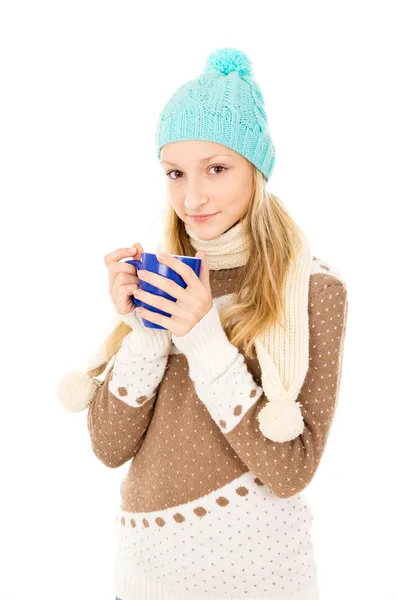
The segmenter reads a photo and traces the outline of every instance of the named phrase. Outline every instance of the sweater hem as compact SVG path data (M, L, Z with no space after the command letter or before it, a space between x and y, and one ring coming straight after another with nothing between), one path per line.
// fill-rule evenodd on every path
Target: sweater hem
M248 597L247 595L227 596L214 596L201 593L197 594L179 589L175 586L146 577L132 569L127 576L126 573L122 580L115 579L115 595L122 600L165 600L273 600L320 600L319 592L317 580L302 589L292 593L284 595L261 595Z

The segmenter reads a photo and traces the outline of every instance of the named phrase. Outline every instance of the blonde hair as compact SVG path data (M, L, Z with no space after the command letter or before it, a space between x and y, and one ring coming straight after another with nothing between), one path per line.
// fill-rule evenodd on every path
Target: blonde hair
M290 261L295 259L301 248L300 230L277 196L267 191L265 175L250 163L253 169L253 191L251 199L241 219L244 231L248 233L249 241L248 261L238 276L233 305L220 309L221 323L231 343L237 347L241 347L248 357L252 357L255 339L278 321L282 327L281 315L285 323L286 316L284 310L283 283ZM167 250L170 254L191 256L195 256L195 251L185 230L184 222L180 219L169 202L166 207L165 229L163 233ZM109 335L102 346L105 362L87 373L94 378L101 374L120 347L126 335L133 330L122 320Z

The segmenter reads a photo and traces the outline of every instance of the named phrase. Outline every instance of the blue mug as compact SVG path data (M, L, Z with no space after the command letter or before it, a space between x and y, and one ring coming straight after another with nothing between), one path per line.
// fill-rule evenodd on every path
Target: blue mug
M142 252L141 261L132 259L124 261L135 266L137 270L142 269L153 272L170 279L185 289L188 285L181 276L174 270L168 266L158 261L155 253ZM172 301L176 302L177 299L158 287L152 285L146 281L139 279L139 288L150 293L160 296ZM199 278L202 258L197 257L193 257L181 255L171 255L188 265L195 273ZM170 317L171 315L151 305L149 305L131 295L132 302L137 306L142 306L154 312ZM166 328L158 324L152 322L142 317L143 322L146 327L165 330Z

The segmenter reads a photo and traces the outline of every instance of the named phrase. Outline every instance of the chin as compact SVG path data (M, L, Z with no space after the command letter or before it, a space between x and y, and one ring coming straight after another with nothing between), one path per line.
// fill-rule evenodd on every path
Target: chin
M240 220L240 218L235 221L226 229L218 222L199 223L192 221L189 218L186 223L201 239L206 240L210 240L215 239L224 233L228 231L234 227ZM215 229L217 231L215 234Z
M210 223L206 225L202 224L202 225L195 223L189 225L192 230L195 231L196 235L202 239L207 241L208 240L216 239L218 237L223 233L223 229L218 227L213 226Z

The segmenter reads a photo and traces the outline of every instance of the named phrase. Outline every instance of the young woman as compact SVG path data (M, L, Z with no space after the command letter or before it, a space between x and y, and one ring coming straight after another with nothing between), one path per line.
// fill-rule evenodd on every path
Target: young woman
M266 190L276 157L260 89L254 81L248 57L234 48L213 51L201 76L180 87L165 106L157 128L157 153L167 179L168 197L164 236L157 249L169 252L158 260L178 272L188 286L184 288L157 273L138 271L122 258L141 257L143 246L118 249L104 257L109 273L109 290L116 309L118 323L84 373L68 374L60 385L59 396L69 411L88 407L88 427L94 454L108 467L114 468L131 461L121 487L121 503L116 517L117 554L114 573L116 597L122 600L254 599L259 600L314 600L319 598L316 561L310 532L313 516L303 491L314 478L326 445L338 399L348 304L346 286L337 270L313 255L304 235L276 196ZM138 289L139 278L153 284L175 298L176 302ZM197 256L202 259L200 276L173 255ZM136 310L131 296L141 299L148 307ZM145 327L144 318L164 329ZM171 316L152 312L151 305Z

